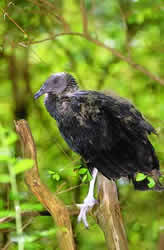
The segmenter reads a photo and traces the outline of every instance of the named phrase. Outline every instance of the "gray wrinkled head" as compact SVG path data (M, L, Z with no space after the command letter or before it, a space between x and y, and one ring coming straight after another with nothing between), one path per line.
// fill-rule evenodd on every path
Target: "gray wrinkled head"
M74 78L69 74L64 72L59 72L61 73L52 74L46 81L42 86L40 89L34 96L35 99L39 98L42 95L48 93L56 94L56 95L60 94L71 84L75 84Z

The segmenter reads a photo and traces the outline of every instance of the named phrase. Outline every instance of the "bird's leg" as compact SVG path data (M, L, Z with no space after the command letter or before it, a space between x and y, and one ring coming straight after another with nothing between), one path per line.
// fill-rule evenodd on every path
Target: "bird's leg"
M84 200L83 204L77 204L77 205L80 209L80 213L78 217L78 222L83 221L84 225L88 228L89 225L88 224L86 215L89 209L93 207L97 202L97 201L94 197L94 187L98 171L96 168L94 168L92 174L92 180L90 181L88 194L87 195L85 199Z

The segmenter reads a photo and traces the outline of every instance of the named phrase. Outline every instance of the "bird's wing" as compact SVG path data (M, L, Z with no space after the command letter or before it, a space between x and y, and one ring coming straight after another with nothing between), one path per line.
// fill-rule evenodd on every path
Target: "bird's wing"
M71 98L71 111L68 115L68 117L66 113L65 118L67 119L64 123L65 129L62 130L65 134L64 138L66 139L68 143L74 150L82 155L90 154L91 149L93 154L104 149L104 147L109 149L114 141L112 140L114 135L112 120L110 117L106 117L105 111L103 110L102 103L103 98L100 98L99 93L90 91L80 91L74 94ZM72 139L72 144L71 142Z
M109 150L121 139L128 141L133 144L133 139L142 140L147 138L147 134L156 133L155 129L146 121L142 115L130 102L125 99L108 96L98 92L92 91L78 91L72 99L71 106L73 113L72 128L74 128L70 130L74 135L83 136L80 139L82 145L89 146L90 144L99 146L99 148Z
M63 124L60 129L65 139L71 148L82 156L87 162L88 167L91 168L95 167L104 175L109 178L119 178L122 176L132 176L137 172L144 172L146 173L150 171L154 168L158 168L158 162L154 153L153 148L147 137L147 133L155 132L154 131L153 127L145 121L141 114L134 108L134 106L124 99L118 99L96 92L89 91L79 92L71 97L70 109L71 111L65 114Z
M114 97L106 96L104 104L104 108L109 115L111 115L115 117L122 127L122 129L126 130L131 136L136 137L141 137L152 133L157 134L155 130L151 124L147 121L145 119L141 113L135 108L133 104L130 103L130 102L123 98L117 97L119 98Z
M138 172L146 173L150 173L154 169L159 169L159 163L153 147L150 142L147 135L151 133L156 133L155 129L153 128L151 124L146 121L142 115L131 103L126 100L122 98L117 99L109 96L108 95L105 99L103 107L106 113L110 117L115 117L114 127L116 123L116 129L119 136L119 140L116 145L112 147L109 153L112 157L114 163L118 168L122 176L124 175L124 170L128 171L130 176Z

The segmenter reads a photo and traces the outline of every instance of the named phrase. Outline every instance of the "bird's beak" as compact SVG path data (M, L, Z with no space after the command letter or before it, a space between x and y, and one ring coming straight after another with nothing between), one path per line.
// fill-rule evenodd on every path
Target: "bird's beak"
M34 94L34 99L38 99L41 95L45 94L45 93L42 88L38 91L37 91L35 95Z

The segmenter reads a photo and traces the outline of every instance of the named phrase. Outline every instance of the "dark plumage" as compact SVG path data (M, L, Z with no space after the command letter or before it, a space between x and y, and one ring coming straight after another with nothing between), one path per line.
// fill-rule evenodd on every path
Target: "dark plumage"
M65 140L72 149L74 151L81 155L86 162L89 169L97 168L103 175L110 179L117 179L124 176L131 178L136 189L144 190L149 189L147 179L143 181L137 182L135 180L136 172L144 173L153 177L156 183L154 189L158 190L162 189L158 180L160 175L159 168L159 163L153 147L148 138L148 134L156 133L154 129L143 117L130 102L122 98L116 97L93 91L85 91L79 90L74 78L70 74L64 73L58 73L50 77L36 94L34 98L38 98L41 94L46 94L45 101L45 106L52 117L56 120L60 131Z

